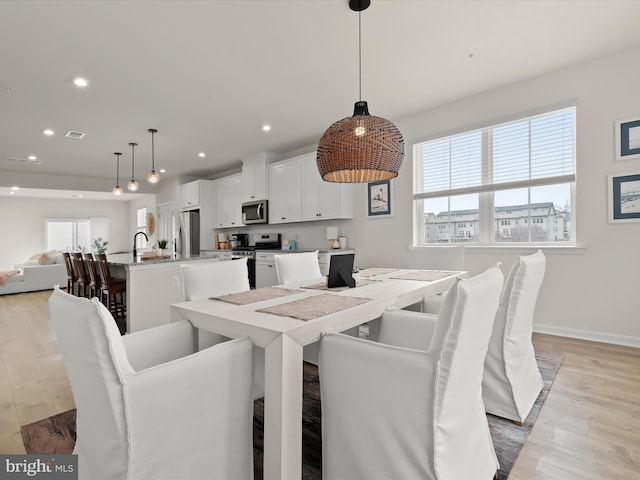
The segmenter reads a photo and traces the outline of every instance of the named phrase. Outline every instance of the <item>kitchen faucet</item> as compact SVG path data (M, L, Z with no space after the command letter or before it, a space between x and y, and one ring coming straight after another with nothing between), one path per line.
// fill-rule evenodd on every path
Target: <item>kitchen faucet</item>
M148 237L145 232L139 231L141 232L137 232L134 236L133 249L133 259L135 262L137 257L136 240L137 236L141 234L144 235L145 238L148 242Z

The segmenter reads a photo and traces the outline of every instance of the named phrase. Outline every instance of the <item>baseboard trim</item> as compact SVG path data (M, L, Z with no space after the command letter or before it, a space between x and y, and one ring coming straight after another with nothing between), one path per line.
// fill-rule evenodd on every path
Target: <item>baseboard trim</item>
M640 348L640 337L627 336L611 334L601 332L577 329L540 324L534 324L533 331L537 333L553 335L558 336L598 342Z

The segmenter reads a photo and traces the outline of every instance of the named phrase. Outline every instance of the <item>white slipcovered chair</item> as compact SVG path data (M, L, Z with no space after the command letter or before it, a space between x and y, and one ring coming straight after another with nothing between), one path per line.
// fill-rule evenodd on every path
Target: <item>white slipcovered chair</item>
M410 248L408 255L408 267L412 268L436 270L458 271L462 271L464 267L465 246L461 245L448 245L446 246L431 246ZM429 313L437 314L443 302L444 297L447 292L436 295L430 295L425 297L419 306L418 311Z
M398 344L376 343L339 334L325 334L321 340L319 370L321 387L323 462L323 476L324 480L422 479L491 480L499 467L490 434L481 394L483 364L503 281L503 275L497 266L471 279L456 281L446 298L437 321L422 313L400 310L384 312L380 341ZM417 321L421 326L428 325L430 333L417 342L413 333L417 316L428 318ZM386 335L406 328L409 335Z
M229 261L181 264L180 268L185 301L201 300L224 295L249 291L250 287L248 273L247 258L242 258L237 260ZM254 346L254 398L260 398L264 396L264 349ZM198 333L198 344L200 349L207 348L220 342L228 340L228 338L217 334L200 329Z
M543 252L539 250L536 254L521 257L513 266L507 278L496 316L485 364L483 387L483 398L487 412L513 421L520 424L524 422L543 387L543 381L539 371L532 342L532 327L534 311L539 291L545 274L546 260Z
M319 266L318 257L318 251L313 252L291 253L278 255L274 255L274 257L279 284L290 287L297 287L316 284L325 282L325 278L322 274ZM319 346L319 342L315 342L303 347L303 360L318 365ZM353 336L358 336L359 329L356 327L344 332Z
M318 260L318 250L313 252L291 253L286 254L274 255L276 270L279 284L290 286L298 286L309 285L325 281L321 272Z
M49 301L51 316L77 408L77 437L74 453L78 455L79 478L83 480L164 479L186 479L253 478L253 455L252 432L253 419L252 378L252 342L247 338L230 341L200 352L196 351L194 330L188 321L178 322L121 337L111 313L96 299L79 298L62 292L56 287Z

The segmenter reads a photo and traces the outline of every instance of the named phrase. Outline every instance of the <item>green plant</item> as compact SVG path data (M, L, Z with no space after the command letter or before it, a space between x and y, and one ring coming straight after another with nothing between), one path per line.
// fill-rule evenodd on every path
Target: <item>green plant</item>
M158 243L159 248L164 249L168 246L167 245L168 241L163 239L161 240L159 240Z
M96 253L101 254L105 253L107 249L108 241L103 241L102 237L98 237L94 239L93 238L93 242L92 246L95 252Z

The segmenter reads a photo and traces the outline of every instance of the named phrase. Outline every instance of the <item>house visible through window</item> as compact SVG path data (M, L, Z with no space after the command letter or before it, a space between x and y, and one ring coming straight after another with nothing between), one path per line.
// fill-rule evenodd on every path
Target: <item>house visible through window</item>
M454 135L430 140L414 145L414 182L415 226L420 244L447 243L474 243L483 245L513 243L575 243L575 224L572 217L573 194L575 183L575 106Z

